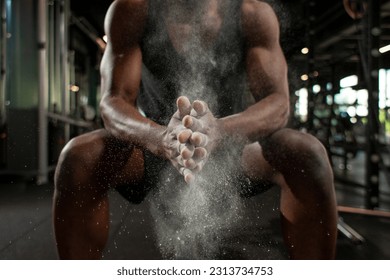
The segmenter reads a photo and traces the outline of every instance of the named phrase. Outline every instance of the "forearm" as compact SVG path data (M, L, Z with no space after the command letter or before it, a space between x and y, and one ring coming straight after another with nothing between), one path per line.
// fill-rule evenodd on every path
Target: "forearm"
M129 144L134 144L148 150L157 155L163 155L162 146L162 140L165 127L162 126L141 115L135 106L127 102L122 97L116 97L108 96L103 99L100 105L101 109L101 113L105 127L113 136L123 141L129 142Z
M289 99L285 96L275 94L271 94L260 101L249 107L243 112L219 119L220 126L223 134L229 137L235 138L239 141L252 142L259 141L286 125L289 117Z

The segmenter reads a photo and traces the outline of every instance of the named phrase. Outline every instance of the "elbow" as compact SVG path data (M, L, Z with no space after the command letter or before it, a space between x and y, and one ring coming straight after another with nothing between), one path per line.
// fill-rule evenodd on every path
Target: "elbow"
M275 107L276 111L275 110L272 114L272 120L269 124L268 129L263 136L267 136L272 134L277 131L286 127L289 121L290 113L290 105L288 100L286 101L282 101L278 107Z
M282 108L284 109L280 109L274 116L273 121L271 126L269 126L269 130L265 132L265 135L266 137L273 134L275 132L286 127L288 123L289 119L289 112L290 112L289 108Z
M107 97L103 97L100 102L99 107L100 112L103 123L105 128L108 129L109 127L109 122L110 124L109 118L110 114L109 113L109 109Z
M111 105L112 101L113 100L109 100L110 98L111 97L107 97L102 99L99 105L100 110L101 114L101 118L103 122L103 125L105 129L108 133L116 138L124 140L121 133L120 128L117 123L113 118L114 118L113 109Z
M114 105L113 103L116 101L112 100L112 97L110 96L104 96L101 100L99 106L100 112L104 127L110 134L115 135L117 134L117 127L116 123L114 119L115 116L113 107Z
M274 103L279 105L275 106L274 106L272 111L270 112L271 120L268 133L271 134L276 131L285 127L286 127L289 121L290 113L290 103L289 98L280 98Z
M265 106L263 110L264 113L259 113L258 108L253 107L252 109L255 109L255 114L253 110L249 110L250 116L248 120L252 125L248 126L252 128L247 135L248 140L251 142L261 141L271 135L275 132L286 127L289 121L290 115L290 103L288 98L280 98L276 100L274 98L271 103L267 104L270 106Z
M290 108L289 103L286 107L285 105L284 107L281 111L280 109L279 118L279 129L286 127L289 121L290 113Z
M280 105L275 107L277 111L274 115L276 116L275 121L275 126L276 130L286 127L289 121L290 113L290 101L289 96L290 95L286 94L278 97L277 105L278 104Z

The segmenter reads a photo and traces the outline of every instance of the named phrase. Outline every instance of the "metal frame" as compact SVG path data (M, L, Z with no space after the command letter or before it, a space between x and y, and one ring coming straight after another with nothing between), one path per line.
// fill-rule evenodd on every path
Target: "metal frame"
M0 104L1 108L0 109L0 127L1 129L6 122L6 80L7 74L6 69L7 57L6 52L7 54L7 17L6 4L6 0L1 0L1 40L0 45L1 43L0 64Z
M46 115L48 103L48 81L47 58L47 18L48 20L47 11L47 0L38 0L38 57L39 61L38 65L39 77L39 91L38 114L38 172L36 181L38 185L45 184L48 182L48 124Z
M362 34L366 35L367 49L366 48L367 58L361 57L365 72L365 77L369 92L368 103L369 113L367 127L367 133L366 137L367 141L366 146L366 199L365 204L368 209L373 209L379 207L379 165L380 161L379 142L379 97L379 59L380 55L379 50L379 41L381 32L380 21L380 12L381 0L368 0L368 9L366 18L367 24L366 32Z
M363 72L366 86L369 93L368 106L369 113L366 134L366 144L364 148L366 155L365 169L366 172L364 185L358 185L365 189L365 207L371 210L379 208L379 177L381 160L379 134L380 136L379 107L379 68L380 56L379 49L380 45L381 25L380 19L382 0L367 0L368 4L366 14L362 21L360 42L360 60L362 63ZM316 56L314 53L314 47L322 48L335 42L338 38L328 39L324 42L315 42L316 36L311 36L327 26L337 16L334 16L324 21L320 19L316 20L311 17L312 4L312 0L305 1L306 25L306 45L309 47L310 51L306 58L306 69L310 79L305 83L308 88L308 118L306 127L310 133L314 127L313 122L315 117L314 110L314 98L312 90L312 86L315 78L311 74L314 69L316 61ZM357 232L344 222L340 216L338 223L338 230L354 243L357 244L364 242L364 238ZM334 85L335 79L335 63L329 60L327 66L331 68L332 83ZM347 32L359 31L357 26L351 26L341 31L342 35ZM372 215L387 216L388 212L384 211L369 212ZM334 7L333 12L340 14L342 4ZM338 208L339 212L346 211L346 207ZM314 23L318 23L321 25L314 28ZM334 86L331 93L334 98ZM353 213L361 214L360 210ZM347 211L352 211L349 207ZM335 11L336 8L340 10Z

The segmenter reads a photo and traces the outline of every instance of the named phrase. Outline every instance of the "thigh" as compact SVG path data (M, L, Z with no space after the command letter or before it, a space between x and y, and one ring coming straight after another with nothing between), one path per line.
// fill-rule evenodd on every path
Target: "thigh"
M254 183L258 183L266 181L274 181L275 176L277 172L265 159L263 155L263 149L261 145L257 142L244 146L241 158L241 167L244 175L248 178Z
M243 150L241 161L241 165L244 173L251 181L258 182L267 181L281 185L284 181L283 177L291 173L304 172L314 169L322 170L322 168L328 166L328 159L326 151L320 141L310 134L291 129L286 128L278 131L266 138L260 143L256 142L246 146Z
M62 181L65 180L71 180L81 185L94 185L101 188L114 188L121 185L137 185L143 180L144 174L144 165L143 152L134 145L119 140L110 135L106 130L100 129L74 138L66 145L61 154L57 169ZM70 174L65 177L64 174Z
M241 170L243 176L241 180L240 188L241 195L245 197L250 197L264 192L268 190L272 187L280 184L280 180L281 176L265 159L263 155L263 150L261 146L257 141L244 147L241 157Z
M276 132L264 140L261 144L263 148L263 155L265 159L271 166L285 175L298 172L299 173L305 173L310 172L314 174L324 169L329 169L329 160L327 152L322 143L316 138L310 134L295 130L286 128Z

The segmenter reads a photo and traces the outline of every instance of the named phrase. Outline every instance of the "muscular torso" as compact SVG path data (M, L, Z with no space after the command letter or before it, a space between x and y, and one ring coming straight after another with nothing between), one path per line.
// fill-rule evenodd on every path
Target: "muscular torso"
M197 35L199 40L199 46L206 49L211 47L221 30L222 24L224 20L225 12L219 3L219 0L212 0L208 1L204 1L205 3L201 8L197 7L193 10L190 11L190 7L186 9L185 7L181 8L180 7L166 10L164 20L169 38L176 51L182 55L191 55L190 50L188 47L188 42L192 41L192 36Z
M101 64L102 88L101 114L106 128L114 135L125 141L134 142L156 154L161 154L161 136L176 108L175 101L177 96L186 94L191 100L198 99L204 100L220 123L220 128L225 134L251 141L257 141L285 125L288 116L289 100L287 78L287 66L279 42L279 28L277 18L270 6L262 1L254 0L115 0L110 8L105 21L105 29L108 36L108 43ZM177 13L178 18L167 16L164 9L166 3L182 3L203 6L214 2L225 6L220 11L208 6L203 17L193 17L192 9L186 14ZM144 110L147 116L142 116L136 106ZM255 102L248 106L244 103L248 99Z
M138 97L138 104L150 118L159 123L166 124L175 109L175 99L181 95L185 95L192 99L202 99L207 101L215 114L221 117L235 113L244 109L245 78L244 53L245 48L241 34L240 17L241 0L231 1L207 0L202 6L200 2L190 9L184 6L176 5L169 8L160 6L159 2L155 0L149 0L148 16L145 33L141 42L143 65L142 81L140 93Z

